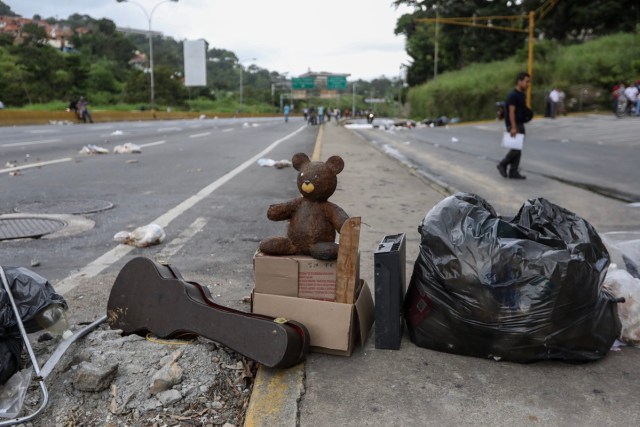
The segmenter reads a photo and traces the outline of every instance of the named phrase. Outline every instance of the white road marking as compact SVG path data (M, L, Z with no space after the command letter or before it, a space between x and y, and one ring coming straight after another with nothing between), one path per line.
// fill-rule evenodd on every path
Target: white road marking
M53 133L57 133L59 131L56 129L39 129L37 130L30 130L25 132L29 133L36 134Z
M222 132L229 132L234 130L234 128L226 128L228 129L223 129Z
M40 140L32 141L28 141L16 143L3 144L1 147L6 147L23 146L34 145L50 143L56 142L60 142L62 140L58 138L59 139Z
M157 129L157 132L174 131L180 131L183 129L179 127L168 127L166 128L161 128Z
M166 141L165 140L161 140L156 142L146 143L138 146L142 148L151 146L160 145L166 143Z
M63 158L54 160L41 162L25 165L17 166L9 168L4 169L0 169L0 173L5 173L17 170L22 170L36 167L40 167L52 164L60 163L69 161L74 160L71 158Z
M197 138L207 136L211 134L211 132L206 132L204 133L189 135L190 138Z
M203 217L199 217L186 229L176 238L170 242L154 257L159 260L170 260L171 257L181 250L188 241L204 228L207 222L207 220Z
M269 146L231 171L227 173L178 205L165 213L151 222L166 228L172 221L191 208L200 201L207 197L223 185L228 182L249 167L255 164L257 160L263 157L280 144L308 127L304 125L297 130L286 136L273 142ZM63 295L66 294L78 286L81 278L90 278L94 277L132 251L136 247L120 244L87 265L86 267L62 280L55 285L56 292Z

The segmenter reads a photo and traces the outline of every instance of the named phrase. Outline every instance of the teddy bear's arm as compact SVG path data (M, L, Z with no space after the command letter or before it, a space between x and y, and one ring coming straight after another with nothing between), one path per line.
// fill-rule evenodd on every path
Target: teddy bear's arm
M284 203L270 205L268 209L267 216L269 220L276 221L289 220L298 207L301 198L297 198Z
M344 223L349 217L349 216L342 208L335 204L328 201L325 207L327 217L332 225L336 230L339 234L341 228Z

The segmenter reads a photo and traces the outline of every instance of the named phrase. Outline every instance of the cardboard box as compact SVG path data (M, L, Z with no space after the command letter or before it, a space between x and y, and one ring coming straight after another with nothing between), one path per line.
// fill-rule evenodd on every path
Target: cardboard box
M254 256L255 293L304 298L309 298L330 301L335 301L336 293L336 261L324 261L315 259L309 256L269 256L258 251Z
M309 331L311 350L341 355L351 355L357 341L364 345L374 320L374 306L371 292L365 281L359 279L359 237L361 220L358 216L345 221L340 231L338 260L330 262L317 260L310 257L296 256L269 256L258 253L254 256L254 267L255 287L252 296L252 312L273 317L281 317L299 322L305 325ZM303 298L310 295L317 297L330 297L331 301Z
M273 317L281 317L298 321L306 326L309 331L312 350L326 353L351 356L357 340L364 346L374 320L374 305L370 289L365 281L360 281L362 286L354 304L348 304L260 293L255 289L252 298L252 312Z

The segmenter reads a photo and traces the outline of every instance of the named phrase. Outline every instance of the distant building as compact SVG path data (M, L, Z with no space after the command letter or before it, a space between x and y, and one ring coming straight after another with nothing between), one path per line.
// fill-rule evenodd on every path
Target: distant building
M51 24L43 20L36 20L15 16L2 15L0 18L0 33L10 34L15 37L17 43L23 42L23 27L27 24L34 24L44 29L47 37L47 44L55 48L66 51L73 47L68 43L74 33L70 26L58 24ZM76 33L81 34L87 33L88 29L84 27L80 27L76 29Z

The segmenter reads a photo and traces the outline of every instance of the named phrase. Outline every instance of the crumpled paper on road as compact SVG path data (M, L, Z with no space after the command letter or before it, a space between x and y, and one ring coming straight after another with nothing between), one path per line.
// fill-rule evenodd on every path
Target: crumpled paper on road
M124 154L137 153L141 153L141 147L135 144L131 143L126 143L124 144L115 146L113 149L113 153L116 154Z
M146 247L160 243L165 239L166 235L162 227L159 225L151 223L147 225L136 228L131 232L123 231L119 232L114 235L114 240L120 243L138 247Z
M79 151L79 154L108 154L109 150L105 148L92 144L88 144Z
M258 160L257 161L258 165L265 167L274 167L278 169L282 169L283 168L292 166L292 162L288 160L282 160L276 161L272 159L262 158Z

